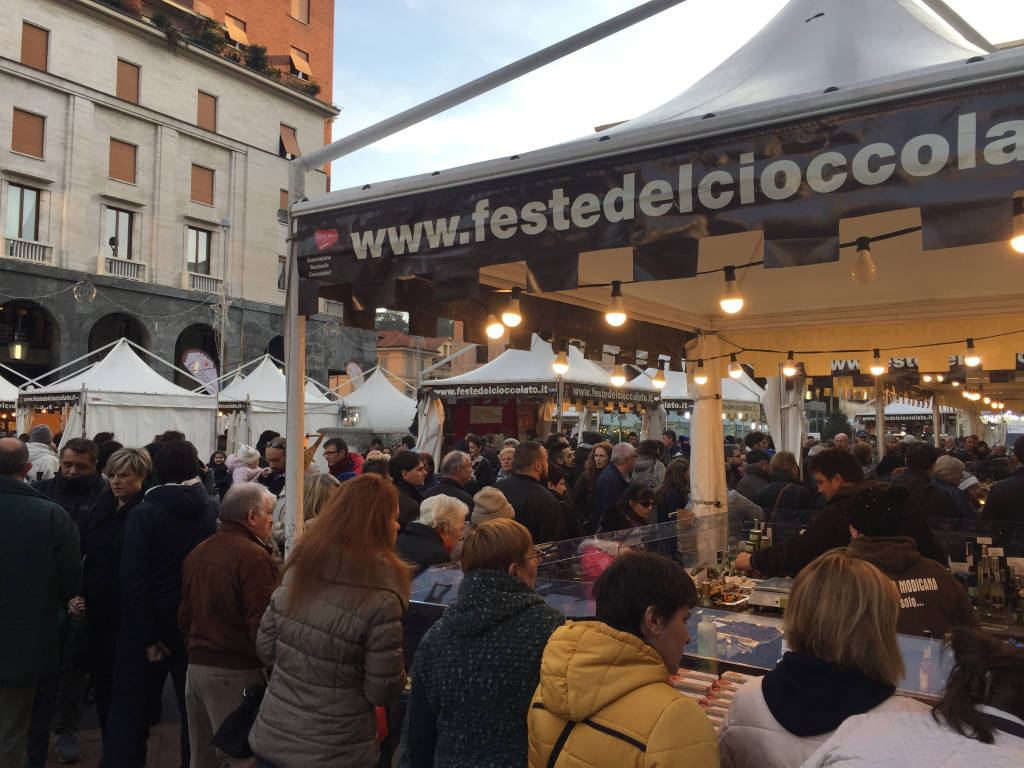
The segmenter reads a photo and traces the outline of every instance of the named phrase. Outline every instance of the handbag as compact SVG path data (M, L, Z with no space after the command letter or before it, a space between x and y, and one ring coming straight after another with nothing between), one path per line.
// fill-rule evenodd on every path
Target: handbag
M212 744L230 757L239 758L253 757L253 753L248 742L248 737L257 715L267 687L267 683L257 683L247 686L243 691L241 704L225 718L212 739Z

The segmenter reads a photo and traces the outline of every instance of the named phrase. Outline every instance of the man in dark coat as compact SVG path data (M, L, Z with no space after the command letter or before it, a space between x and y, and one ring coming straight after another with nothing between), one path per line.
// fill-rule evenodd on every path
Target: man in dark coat
M513 475L501 481L497 486L515 510L515 519L529 530L535 543L563 540L567 537L565 521L559 504L547 489L547 453L543 445L529 440L517 446L513 463Z
M766 521L778 523L794 523L803 524L808 523L815 506L817 496L799 481L799 468L794 455L787 451L779 451L772 459L770 481L752 501L763 509Z
M952 498L935 484L929 472L939 456L937 449L927 443L912 443L905 449L906 470L891 480L893 486L906 488L909 493L911 502L927 516L950 519L959 518L960 514Z
M27 485L25 479L31 469L25 444L14 438L2 438L0 442L0 504L4 511L5 533L0 539L0 655L0 766L24 766L27 758L26 743L37 679L55 676L58 668L58 610L80 591L81 569L78 529L64 509Z
M629 485L629 477L637 461L637 450L627 442L620 442L614 446L609 463L599 475L593 491L594 501L591 522L591 531L597 531L602 518L614 512L620 498Z
M752 500L758 497L761 491L771 482L770 469L771 455L760 449L756 448L749 451L746 458L747 466L745 475L737 484L735 490L747 498Z
M168 673L172 676L181 720L181 755L190 754L185 701L186 649L178 624L178 611L182 597L182 565L193 549L216 531L217 506L197 476L197 456L193 444L174 440L165 442L154 459L154 476L159 485L151 489L126 521L121 567L119 575L122 611L115 662L111 708L108 719L108 732L103 751L103 765L134 767L144 765L151 713L147 705L158 698Z
M1009 477L994 484L990 489L987 501L983 511L984 519L1012 521L1020 522L1024 520L1024 436L1020 436L1015 441L1013 448L1013 459L1015 470Z
M35 483L35 488L49 498L61 505L81 529L88 513L107 486L107 482L99 472L97 465L99 450L93 441L82 438L75 438L66 442L60 452L60 462L59 471L51 478Z
M419 454L413 451L399 451L388 461L388 471L399 494L399 524L401 528L418 519L423 498L418 489L425 480L427 471Z
M452 451L445 455L440 464L441 478L423 493L423 498L429 498L436 495L447 495L458 499L467 505L470 517L474 508L473 496L466 490L466 486L472 481L473 471L470 455L460 451Z

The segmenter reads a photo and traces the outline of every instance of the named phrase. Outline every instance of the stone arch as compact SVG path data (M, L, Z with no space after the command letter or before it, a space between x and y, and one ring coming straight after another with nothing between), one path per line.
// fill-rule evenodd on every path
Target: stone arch
M175 343L174 358L171 362L176 366L182 368L188 368L192 374L204 381L208 379L210 373L205 367L206 359L193 359L190 366L186 364L186 357L190 352L198 350L208 356L213 362L215 378L222 373L221 368L217 336L216 331L207 323L195 323L184 328L179 334ZM175 383L188 389L194 389L197 385L183 374L175 371Z
M152 350L150 333L139 319L127 313L121 312L106 314L95 322L90 330L88 342L88 351L91 352L121 338L126 338L134 343L147 350Z
M32 378L42 375L60 365L60 330L56 318L41 304L27 300L14 300L0 304L0 361L19 373ZM20 342L20 350L16 349L12 342ZM12 353L21 355L19 360ZM11 381L17 385L21 382Z
M265 348L265 353L283 362L285 361L285 349L283 336L277 335L270 339Z

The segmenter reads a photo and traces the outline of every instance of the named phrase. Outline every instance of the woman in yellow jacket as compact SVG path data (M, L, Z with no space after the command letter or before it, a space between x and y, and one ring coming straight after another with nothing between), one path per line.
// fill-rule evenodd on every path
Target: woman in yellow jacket
M676 671L689 638L685 622L697 600L695 586L679 565L653 552L622 555L598 578L594 588L597 621L571 621L554 631L543 652L540 682L529 709L529 763L532 768L625 768L633 766L648 768L717 768L719 764L716 736L708 719L699 705L672 689L668 675Z

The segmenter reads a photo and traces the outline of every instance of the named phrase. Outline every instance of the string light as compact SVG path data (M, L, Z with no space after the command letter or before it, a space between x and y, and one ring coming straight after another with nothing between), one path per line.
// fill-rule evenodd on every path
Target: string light
M953 380L951 383L954 388L958 387L960 386L960 382L956 380Z
M944 376L940 374L936 374L936 379L938 383L942 383L944 380Z
M555 374L560 375L565 375L569 369L569 365L566 351L563 349L558 354L552 364L552 368Z
M1010 242L1011 247L1019 253L1024 254L1024 197L1015 197L1013 200L1013 236Z
M982 398L982 402L987 405L991 403L991 398L987 395Z
M851 278L856 282L861 283L865 283L873 281L876 275L876 268L870 252L870 238L866 237L859 237L856 241L857 254L855 263L851 273Z
M980 354L975 350L973 337L966 340L967 349L964 358L964 362L967 367L976 367L980 365L982 361Z
M616 361L611 374L610 380L612 385L616 387L623 387L626 381L626 376L618 355L616 355Z
M922 377L922 381L925 383L931 383L933 379L932 375L928 374L924 374Z
M723 311L728 314L735 314L742 310L744 304L744 300L739 292L736 280L736 267L733 265L724 267L725 287L725 292L720 302L720 306Z
M500 339L505 333L504 326L493 313L487 316L485 331L487 336L492 339Z
M743 372L742 366L738 363L736 354L732 353L730 356L730 362L728 366L728 373L731 378L738 379L742 376Z
M605 319L608 324L615 327L621 326L626 322L627 317L621 293L621 281L613 281L611 289L611 300L605 315Z
M884 365L880 356L880 352L878 348L873 349L873 359L869 370L872 375L877 376L883 375L886 371L885 365Z
M783 375L787 377L793 377L797 372L797 367L794 358L794 352L789 350L786 360L783 364L782 371Z
M655 388L659 390L664 389L667 383L663 370L660 368L658 368L655 375L652 380L652 383Z
M708 380L706 372L704 369L704 363L703 359L698 359L698 366L694 376L694 381L698 386L702 386L706 384Z
M512 293L509 299L508 305L501 315L501 321L505 326L513 328L519 326L522 321L519 298L521 288L512 288Z

